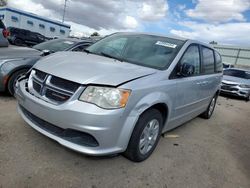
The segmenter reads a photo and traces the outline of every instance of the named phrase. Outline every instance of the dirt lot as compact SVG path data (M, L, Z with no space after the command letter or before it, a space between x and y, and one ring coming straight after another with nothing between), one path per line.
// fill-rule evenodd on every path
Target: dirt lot
M209 120L205 120L197 118L167 134L176 134L180 136L179 138L162 138L156 150L150 158L144 162L140 163L133 163L121 156L106 157L98 158L85 156L67 149L32 129L20 118L16 111L16 102L13 98L6 96L0 96L0 187L72 187L97 188L109 187L144 187L177 188L187 187L194 188L216 187L235 188L250 188L250 102L246 103L245 101L237 99L228 99L220 97L213 117Z

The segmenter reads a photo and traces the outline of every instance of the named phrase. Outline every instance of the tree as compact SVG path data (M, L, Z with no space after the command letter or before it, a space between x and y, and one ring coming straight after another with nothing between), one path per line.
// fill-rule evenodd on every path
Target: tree
M97 32L93 32L91 35L92 37L95 36L99 36L101 35Z
M0 8L2 6L6 6L7 4L7 0L0 0Z
M211 41L211 42L208 43L214 45L215 45L219 44L215 41Z

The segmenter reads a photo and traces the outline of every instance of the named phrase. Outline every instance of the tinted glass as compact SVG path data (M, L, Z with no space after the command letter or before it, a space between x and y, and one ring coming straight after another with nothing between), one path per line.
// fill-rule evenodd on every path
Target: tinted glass
M223 73L224 75L236 77L247 79L250 79L250 71L239 70L231 69L226 69L228 70L224 70Z
M193 65L195 68L194 75L196 75L200 74L200 59L199 50L198 46L194 45L193 45L189 47L188 48L184 54L180 62L180 66L181 65L185 63Z
M66 39L55 39L57 40L53 40L41 43L37 45L33 46L33 48L34 48L41 51L45 50L49 50L51 52L63 51L69 48L75 44L77 43L75 41L71 41Z
M223 68L222 64L222 60L220 54L219 53L215 51L215 57L216 65L215 69L216 67L216 72L222 72Z
M203 67L204 73L208 74L213 73L214 73L214 59L213 50L210 49L205 47L202 47L203 63Z
M2 21L0 19L0 29L5 29L5 27Z
M83 45L78 46L75 48L71 50L73 51L85 51L83 50L91 44L85 44Z
M118 58L122 60L130 63L153 68L160 69L164 69L168 68L172 61L179 51L185 41L164 37L156 36L141 34L130 34L118 33L120 34L115 34L105 38L97 42L88 48L90 52L95 54L105 56L104 54Z

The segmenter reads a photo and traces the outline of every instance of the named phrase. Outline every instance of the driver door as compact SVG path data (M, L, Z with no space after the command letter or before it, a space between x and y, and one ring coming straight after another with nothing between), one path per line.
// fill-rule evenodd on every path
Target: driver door
M198 115L198 111L201 109L202 97L201 92L202 92L200 75L201 71L201 61L199 49L199 45L193 44L192 43L187 49L183 55L177 67L181 67L184 63L186 64L193 65L194 67L194 72L192 75L184 76L176 76L176 84L177 88L175 104L175 117L177 121L181 121L176 124L182 123ZM178 75L178 71L177 69L177 73Z

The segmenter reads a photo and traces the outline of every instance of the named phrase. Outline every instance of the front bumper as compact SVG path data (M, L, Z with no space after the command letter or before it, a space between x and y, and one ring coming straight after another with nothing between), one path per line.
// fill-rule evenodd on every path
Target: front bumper
M220 91L222 92L220 93L225 93L230 95L242 97L246 98L247 97L250 95L250 89L246 88L242 88L237 85L236 86L232 86L224 85L222 83Z
M128 116L124 113L124 109L110 110L102 109L92 104L82 102L76 99L74 95L65 103L58 105L51 104L40 99L30 94L25 87L26 79L19 82L15 95L18 101L18 111L22 117L28 124L39 132L49 137L64 146L79 152L91 155L102 155L118 153L125 151L137 118L133 116ZM66 130L70 129L89 134L98 142L98 146L91 147L83 144L77 144L72 142L64 137L52 133L38 124L44 124L43 121L62 129ZM30 113L42 121L34 121L26 112ZM79 92L75 94L76 96Z

